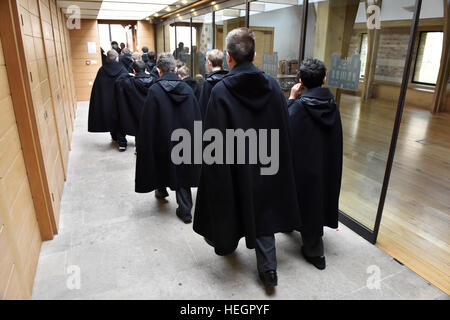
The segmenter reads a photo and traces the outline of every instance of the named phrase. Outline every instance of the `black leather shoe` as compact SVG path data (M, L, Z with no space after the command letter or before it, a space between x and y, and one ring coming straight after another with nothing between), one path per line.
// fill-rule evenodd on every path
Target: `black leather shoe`
M168 194L166 189L165 192L161 192L161 191L157 189L156 191L155 189L155 197L159 199L164 199L170 194Z
M176 211L176 215L185 223L187 224L192 222L192 215L189 213L184 213L177 209Z
M324 270L326 267L326 265L325 256L311 257L307 256L304 251L304 247L302 247L301 250L301 252L303 256L309 263L313 264L316 268L320 270Z
M277 286L277 282L278 280L276 271L272 270L270 270L263 273L261 272L259 272L259 277L263 283L266 287L271 288Z

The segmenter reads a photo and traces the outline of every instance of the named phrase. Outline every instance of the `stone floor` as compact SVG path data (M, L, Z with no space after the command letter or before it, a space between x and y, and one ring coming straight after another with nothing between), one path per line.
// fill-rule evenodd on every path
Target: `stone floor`
M254 251L246 249L242 239L238 249L233 255L226 257L216 256L211 248L192 229L192 224L186 225L175 216L175 197L172 191L167 203L158 202L152 194L134 194L134 138L129 141L128 151L121 153L111 145L109 134L89 134L86 129L88 104L80 102L74 132L68 174L61 206L60 231L54 240L43 243L33 290L33 299L448 299L447 295L344 226L337 230L326 230L324 238L327 261L327 270L319 271L305 261L300 254L301 241L298 234L277 234L277 247L279 284L274 293L266 293L256 275Z

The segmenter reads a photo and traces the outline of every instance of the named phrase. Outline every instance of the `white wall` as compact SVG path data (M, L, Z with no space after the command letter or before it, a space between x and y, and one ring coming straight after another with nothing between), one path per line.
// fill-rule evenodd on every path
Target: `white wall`
M274 51L278 53L279 60L287 60L298 59L301 29L302 10L300 6L292 6L287 8L261 13L250 15L250 29L252 26L265 27L274 27Z

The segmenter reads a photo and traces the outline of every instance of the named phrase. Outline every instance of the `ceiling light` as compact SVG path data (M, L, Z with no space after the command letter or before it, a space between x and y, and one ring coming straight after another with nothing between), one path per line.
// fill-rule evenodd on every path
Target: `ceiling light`
M213 5L215 5L217 3L214 1L210 3Z
M171 10L170 6L169 8L168 6L165 10L168 12L172 11Z
M182 4L186 4L189 2L186 0L182 0L181 2Z

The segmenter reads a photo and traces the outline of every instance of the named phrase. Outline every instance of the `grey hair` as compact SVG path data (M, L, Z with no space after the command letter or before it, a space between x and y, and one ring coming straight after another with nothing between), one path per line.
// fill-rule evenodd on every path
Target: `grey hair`
M113 61L117 59L118 58L118 54L116 50L109 50L107 53L107 57L108 61Z
M161 72L165 73L168 72L173 72L175 69L176 65L176 61L174 57L171 53L165 52L167 53L161 53L158 57L156 64L157 68L161 70Z
M188 77L189 75L189 68L185 66L180 67L182 68L177 69L177 74L183 78Z
M124 48L123 50L122 48L122 53L125 54L131 54L131 52L129 48Z
M233 58L238 64L245 61L252 62L254 58L255 52L255 37L253 32L247 28L244 27L240 28L236 28L229 32L226 38L226 45L227 51Z
M140 53L136 52L132 54L132 59L135 61L140 61L142 60L141 55Z

